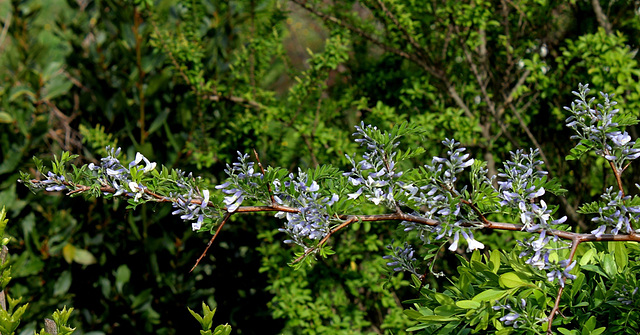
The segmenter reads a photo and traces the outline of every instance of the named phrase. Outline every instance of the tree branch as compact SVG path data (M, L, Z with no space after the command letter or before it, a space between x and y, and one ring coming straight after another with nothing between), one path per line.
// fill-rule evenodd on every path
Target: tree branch
M612 26L602 8L600 4L599 0L592 0L591 2L597 20L600 26L604 29L607 34L611 34L612 32Z

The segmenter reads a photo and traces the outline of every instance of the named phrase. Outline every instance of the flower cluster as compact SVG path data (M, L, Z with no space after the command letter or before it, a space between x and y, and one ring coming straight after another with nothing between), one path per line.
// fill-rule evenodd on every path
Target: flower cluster
M442 171L442 182L452 190L457 179L456 175L462 172L466 168L471 166L474 162L474 158L469 158L469 154L464 152L467 148L457 148L461 144L453 139L446 138L442 143L448 148L447 155L448 153L448 158L433 157L431 166L427 166L433 168L437 171Z
M382 204L390 208L395 208L396 204L394 195L397 179L402 176L402 172L395 172L396 163L394 159L397 153L396 152L388 153L382 145L367 133L378 129L376 127L362 123L361 126L356 126L356 131L352 136L360 136L355 141L369 150L362 156L362 160L356 163L355 159L346 154L346 157L351 163L353 167L351 171L343 173L353 186L360 187L357 191L348 195L349 199L355 199L364 193L367 199L377 205ZM399 144L394 142L392 148Z
M504 168L498 173L498 177L506 179L502 181L498 181L498 188L500 201L500 205L513 208L519 210L521 222L527 231L534 231L540 228L548 228L548 221L551 213L547 208L545 201L540 201L540 207L534 202L546 192L542 184L547 172L537 168L544 163L536 158L540 152L536 149L526 155L522 149L511 153L511 160L504 162ZM566 218L552 222L553 224L562 223Z
M88 165L89 170L96 172L98 180L102 186L112 187L115 190L113 196L119 196L123 194L133 197L136 202L142 198L149 199L149 197L145 192L148 188L141 183L132 180L132 173L133 169L138 169L138 165L144 160L145 165L141 170L142 173L148 173L155 169L156 163L148 160L145 156L138 152L135 159L129 163L128 168L124 167L118 158L121 151L120 147L116 149L109 146L105 149L110 154L106 157L102 158L99 166L92 163ZM106 191L104 195L111 194Z
M638 292L639 288L635 287L631 290L628 289L626 285L622 285L621 289L619 290L615 290L614 293L617 297L616 300L622 304L625 305L630 305L634 303L634 300L638 299L640 295L636 295Z
M208 208L210 191L206 189L200 192L194 184L195 180L191 172L187 175L184 171L179 170L175 170L175 179L171 181L180 189L180 193L170 192L168 199L172 199L172 205L175 210L171 213L174 215L180 215L180 218L185 221L191 221L192 231L200 230L206 217L212 215Z
M47 174L47 179L40 182L40 185L42 185L46 186L45 190L49 192L58 191L62 191L67 189L67 186L63 184L66 180L65 176L60 176L50 171Z
M611 161L619 172L623 171L627 166L626 162L637 159L640 155L640 149L635 147L635 141L631 141L630 135L625 131L618 130L620 125L613 120L620 109L613 108L618 103L610 99L614 96L603 93L600 93L604 100L604 104L597 104L594 109L593 104L595 97L587 100L587 96L590 90L587 85L580 84L577 92L571 92L578 97L569 107L563 107L573 114L566 119L567 126L575 130L577 134L570 138L583 140L594 145L596 154L603 156L607 160Z
M258 185L253 178L263 178L263 174L255 171L254 167L255 163L249 160L249 155L238 152L238 162L234 162L231 166L227 163L227 167L224 171L229 176L229 181L215 187L217 189L221 189L227 196L223 199L229 213L235 212L245 199L247 195L245 190L252 188L256 188Z
M131 181L132 183L130 170L124 167L118 158L121 152L121 148L113 148L109 146L105 148L109 155L101 159L100 165L96 165L91 163L87 166L91 170L97 172L98 176L98 181L104 186L112 187L115 191L112 195L117 196L132 190L127 188L127 187ZM105 195L110 194L105 192Z
M459 202L455 200L457 194L455 187L456 175L460 173L466 168L472 165L474 161L474 158L469 158L469 154L463 154L466 148L456 148L461 144L453 140L446 139L442 142L448 149L448 158L433 157L432 163L424 166L430 177L427 181L427 183L419 188L420 192L410 189L407 195L414 201L425 209L425 217L436 219L442 222L455 222L460 223L461 206Z
M517 304L517 308L520 312L516 311L510 304L505 304L503 305L496 301L496 305L491 307L494 310L506 310L507 314L498 319L507 326L511 326L516 329L524 323L525 315L522 314L526 308L527 304L525 299L521 299Z
M473 228L461 226L468 218L467 213L463 213L461 204L458 198L458 194L455 188L456 176L472 165L474 161L468 153L464 153L465 148L459 148L460 143L452 139L446 139L442 142L447 148L447 158L433 157L431 164L426 164L425 169L432 175L427 183L418 189L411 185L414 189L408 188L407 196L425 209L424 217L437 220L442 223L438 226L429 230L437 234L434 239L438 240L446 236L454 238L448 250L457 251L460 234L466 240L469 251L484 248L484 244L476 240L473 235ZM415 230L424 231L424 227L419 226L412 223L403 222L406 231Z
M412 246L405 242L403 247L398 246L394 247L391 245L387 245L387 249L391 250L391 254L383 256L383 259L389 260L386 265L393 268L394 271L407 271L419 277L420 275L417 271L414 264L417 260L414 256L415 251Z
M467 252L470 252L477 249L484 249L484 244L476 240L475 239L473 234L471 230L467 228L462 228L455 230L453 241L448 249L451 251L456 251L458 247L460 233L466 241L468 246ZM453 229L449 229L448 234L454 231Z
M148 160L144 155L138 152L134 160L128 164L128 168L123 165L118 158L121 152L120 148L115 149L107 146L108 156L101 159L100 165L96 165L91 162L88 166L89 169L97 173L99 182L104 186L112 187L115 191L112 195L117 196L124 194L133 198L136 202L142 199L152 199L145 191L148 189L142 182L132 180L132 174L137 172L148 173L154 170L157 164ZM192 221L192 230L200 230L206 214L204 209L208 206L209 190L202 190L202 196L195 198L194 195L201 192L196 191L189 181L193 178L191 172L187 177L183 171L176 170L176 178L175 183L179 188L183 190L181 194L170 193L168 198L173 200L172 204L175 209L171 214L180 216L183 221ZM199 205L193 200L197 200L201 203ZM140 166L143 161L145 166Z
M535 267L541 270L545 267L549 260L551 249L545 247L549 244L550 237L546 235L546 230L543 230L539 237L534 236L517 242L522 250L518 257L522 258L529 257L525 262L525 263ZM553 239L557 240L557 236Z
M186 194L171 195L174 200L172 206L177 209L172 212L173 215L180 215L180 218L185 221L192 221L192 230L196 231L201 228L205 218L209 214L207 209L208 207L210 193L209 190L202 190L202 197L194 198L194 189L190 188ZM200 205L195 201L193 200L200 200Z
M546 266L543 268L547 270L547 277L549 282L553 282L557 279L561 287L564 287L566 279L576 279L576 275L568 273L576 266L576 261L571 262L571 264L569 260L562 260L559 262L549 262L547 258Z
M290 244L294 243L308 249L304 239L319 240L325 237L330 231L331 224L335 219L331 217L326 209L340 199L336 193L330 197L321 195L319 184L315 180L310 181L308 175L300 170L298 173L297 179L293 174L289 174L289 180L282 182L276 179L273 183L274 189L274 199L277 204L296 208L300 211L296 213L286 212L279 212L274 215L279 218L286 218L285 227L278 229L288 235L291 238L283 242Z
M599 216L592 218L592 222L600 223L600 227L590 232L599 237L604 234L607 228L610 228L612 234L617 234L621 231L628 234L634 231L630 222L637 222L640 218L640 206L635 206L627 204L631 198L630 196L623 196L622 191L613 192L613 188L610 186L602 196L603 200L607 203L605 206L599 208Z

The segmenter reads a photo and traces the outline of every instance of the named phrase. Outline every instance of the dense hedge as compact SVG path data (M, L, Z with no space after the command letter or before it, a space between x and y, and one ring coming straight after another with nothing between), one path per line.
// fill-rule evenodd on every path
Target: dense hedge
M459 139L475 157L485 159L492 174L514 149L538 147L550 175L572 188L566 198L558 198L559 212L577 232L595 229L594 224L575 211L579 204L594 200L615 180L604 157L589 154L580 161L563 161L572 148L563 110L578 82L590 82L595 89L615 94L632 117L640 110L637 55L640 20L634 2L562 1L450 1L424 3L412 1L171 1L8 1L0 2L0 152L0 202L8 211L13 280L8 292L31 302L23 320L25 332L37 328L35 323L64 305L76 307L70 322L84 332L169 334L195 332L198 325L185 307L198 308L203 300L220 308L215 319L232 324L237 333L381 333L403 333L412 323L403 313L401 301L416 297L407 277L389 272L382 257L396 230L395 225L360 224L347 234L335 235L331 243L337 254L309 268L291 269L292 249L280 243L279 223L268 215L234 218L197 268L189 272L209 240L170 215L172 208L149 203L130 211L123 201L35 196L17 182L20 170L35 173L32 155L48 161L64 150L79 155L74 163L98 163L108 145L121 148L130 161L140 152L153 161L202 176L212 185L223 182L225 164L236 158L236 150L256 150L263 163L295 171L327 163L344 168L350 165L344 154L358 150L350 135L361 121L387 129L406 121L426 131L404 138L411 145L420 144L429 154L438 155L444 137ZM454 275L459 260L446 254L435 263L435 270ZM510 234L493 234L481 240L488 246L516 245ZM631 169L624 176L625 186L639 182ZM414 158L403 163L408 167L427 163ZM431 287L442 287L442 279L430 278ZM371 204L362 211L383 212ZM628 130L636 137L635 125Z

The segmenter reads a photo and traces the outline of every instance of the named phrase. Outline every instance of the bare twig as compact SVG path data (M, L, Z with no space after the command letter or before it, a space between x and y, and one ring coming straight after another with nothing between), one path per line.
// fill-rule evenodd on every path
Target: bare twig
M431 66L422 59L421 58L394 47L381 41L363 30L351 24L337 18L324 13L307 4L305 0L292 0L292 1L313 14L317 16L324 21L331 22L349 30L358 35L373 43L384 50L392 53L409 60L420 66L429 73L439 78L442 78L443 74L441 70Z
M9 11L7 14L3 27L2 31L0 34L0 54L4 49L4 43L8 30L10 26L12 17L12 13Z
M189 272L192 272L198 265L201 260L206 254L213 242L220 232L222 228L225 224L232 214L232 213L227 212L218 227L215 233L212 237L207 245L207 246L201 255L197 260L195 264L191 269Z
M203 98L205 98L217 102L223 100L229 101L238 104L242 105L246 107L258 110L264 109L263 105L255 101L232 95L228 96L222 96L215 94L211 94L213 95L208 95Z
M591 3L598 22L600 26L604 29L607 34L611 34L612 32L612 26L602 8L600 4L599 0L592 0Z
M3 246L0 250L0 264L4 264L8 255L8 248L7 246ZM1 309L7 311L5 290L1 290L3 291L0 291L0 307Z
M138 91L139 107L139 116L140 138L140 144L144 144L147 136L147 133L145 129L145 103L144 86L145 72L142 63L142 38L139 29L143 22L142 16L138 11L136 7L134 7L134 24L131 28L135 39L136 64L138 72L138 79L135 84Z
M624 197L624 190L622 184L621 177L621 173L615 166L613 162L614 161L608 161L610 165L610 166L613 171L616 181L618 187L620 192L622 192L622 196Z

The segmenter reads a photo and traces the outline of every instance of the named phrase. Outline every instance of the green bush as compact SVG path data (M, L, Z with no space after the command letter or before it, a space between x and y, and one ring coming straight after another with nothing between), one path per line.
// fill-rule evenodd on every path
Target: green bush
M557 200L576 232L595 228L577 212L578 204L594 201L614 179L604 158L587 153L581 162L561 160L571 152L561 106L571 99L569 93L578 82L592 82L598 90L618 93L625 109L636 110L638 74L636 58L638 19L633 2L601 2L606 24L599 22L592 2L488 1L417 3L410 1L214 1L8 1L0 3L0 152L0 204L4 204L14 225L10 227L13 271L12 294L31 298L23 319L29 331L52 311L65 305L77 308L71 322L81 332L168 333L198 331L187 309L203 302L221 307L217 317L231 323L239 334L271 331L278 333L350 332L401 333L410 325L400 301L415 297L409 276L388 276L379 258L396 227L363 224L331 240L336 255L311 268L296 270L287 267L292 251L279 245L278 222L269 217L238 218L226 227L198 267L189 272L208 241L177 222L168 206L145 204L132 211L118 201L88 200L58 196L36 198L16 183L20 170L36 173L32 156L48 161L64 150L78 155L73 164L97 163L107 145L120 146L129 161L138 152L170 168L192 171L210 185L222 183L226 163L232 161L237 151L255 149L264 164L294 171L328 163L343 169L350 164L343 154L356 152L357 145L348 139L354 125L363 121L386 130L407 121L426 130L421 136L410 134L404 139L410 145L421 145L429 155L440 154L440 139L454 137L470 148L476 158L485 158L492 173L518 148L540 147L548 171L564 185L576 185L566 197ZM434 271L455 275L458 260L449 254L434 262ZM516 244L512 234L495 234L483 240L489 247ZM639 182L632 169L623 176L625 186ZM427 163L418 158L405 161L403 167L415 167ZM428 283L436 289L447 283L441 278L431 278ZM382 211L370 204L361 211ZM387 290L379 284L390 280Z

